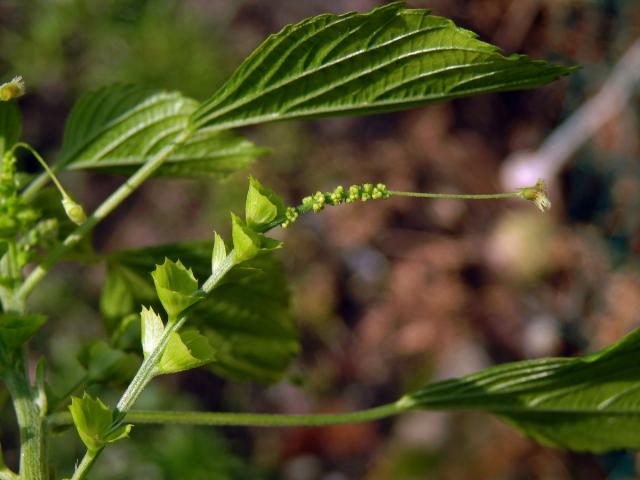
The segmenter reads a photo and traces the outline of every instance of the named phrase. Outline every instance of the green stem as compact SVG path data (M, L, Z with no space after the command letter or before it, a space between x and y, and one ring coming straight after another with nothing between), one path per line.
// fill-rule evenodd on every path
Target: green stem
M40 412L35 402L33 390L29 382L26 367L26 350L22 356L16 360L14 368L7 372L4 378L7 387L11 394L20 431L20 477L24 480L46 480L47 476L46 447L46 438L47 428L45 424L46 419L40 416Z
M71 478L71 480L79 480L84 479L93 465L95 461L101 452L102 450L101 448L100 450L94 451L87 450L79 465L78 464Z
M90 231L119 205L134 191L157 170L179 145L185 142L191 134L191 130L185 130L174 142L166 146L140 168L122 185L105 200L85 222L74 230L62 243L52 250L36 268L27 277L17 293L21 299L26 299L33 289L44 277L50 269Z
M400 196L422 198L452 199L475 200L499 199L512 198L516 198L520 197L520 192L511 192L491 194L459 194L437 193L404 192L402 191L389 191L388 193L392 196Z
M171 334L177 331L188 318L183 315L177 322L169 322L165 328L159 341L154 350L145 358L137 372L118 402L114 415L115 421L111 428L116 428L122 423L122 419L130 409L144 389L156 374L156 367L162 356L170 339Z
M50 179L52 180L60 192L64 196L69 196L68 192L64 188L48 165L39 153L32 147L28 144L23 142L19 142L13 146L12 150L14 151L18 148L21 148L31 153L41 165Z
M408 409L397 402L384 405L369 409L352 412L340 413L299 415L243 413L206 412L150 411L135 410L128 412L124 420L134 424L173 424L211 426L243 426L266 427L286 427L330 425L372 421L399 414ZM60 412L50 415L49 420L50 425L57 426L64 426L73 423L69 412Z

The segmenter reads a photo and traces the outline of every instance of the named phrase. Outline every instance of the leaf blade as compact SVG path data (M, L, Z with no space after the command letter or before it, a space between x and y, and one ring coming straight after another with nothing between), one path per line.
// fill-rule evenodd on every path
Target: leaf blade
M116 84L85 94L75 105L66 123L63 144L57 165L72 169L91 169L107 173L130 174L156 153L171 146L184 131L190 128L190 116L199 103L178 93L157 90L131 85ZM250 164L258 157L266 153L266 149L256 147L252 142L233 132L219 131L203 128L193 132L185 142L177 145L162 165L153 174L157 176L173 176L192 177L205 176L223 177Z
M572 358L554 358L512 363L486 369L468 376L436 383L404 397L399 403L406 406L412 405L418 408L456 410L480 410L495 414L527 435L546 445L581 451L601 452L620 448L640 448L640 370L636 360L640 352L640 330L636 330L617 343L599 352L582 357Z
M432 103L477 93L484 93L540 86L570 72L570 68L531 60L523 56L503 57L496 47L478 40L472 32L457 27L448 19L431 15L427 10L403 8L402 2L393 2L364 14L322 15L286 27L278 33L269 37L237 70L228 82L194 113L194 124L222 129L291 118L310 118L338 114L360 114L394 110Z

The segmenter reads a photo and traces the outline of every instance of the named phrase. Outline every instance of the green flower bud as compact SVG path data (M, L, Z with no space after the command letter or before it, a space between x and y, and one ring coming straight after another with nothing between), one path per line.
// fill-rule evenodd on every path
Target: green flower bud
M65 195L62 199L62 204L65 211L69 219L77 225L82 225L86 220L86 215L81 205L73 200L70 196Z

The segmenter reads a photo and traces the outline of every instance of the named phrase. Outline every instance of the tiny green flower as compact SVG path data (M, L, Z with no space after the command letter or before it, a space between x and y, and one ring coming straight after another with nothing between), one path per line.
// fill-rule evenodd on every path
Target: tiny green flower
M544 212L550 209L551 203L547 196L545 183L543 179L539 179L534 186L521 188L517 194L524 200L532 201L541 212Z

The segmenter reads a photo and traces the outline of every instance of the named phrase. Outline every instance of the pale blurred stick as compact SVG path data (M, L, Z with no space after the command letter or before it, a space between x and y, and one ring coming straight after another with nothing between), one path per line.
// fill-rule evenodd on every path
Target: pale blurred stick
M504 188L511 189L535 183L541 177L551 182L562 167L572 156L594 133L619 112L625 109L640 78L640 39L637 39L630 47L612 70L611 74L598 93L585 103L562 124L553 131L535 152L514 152L508 157L501 170L501 178Z

